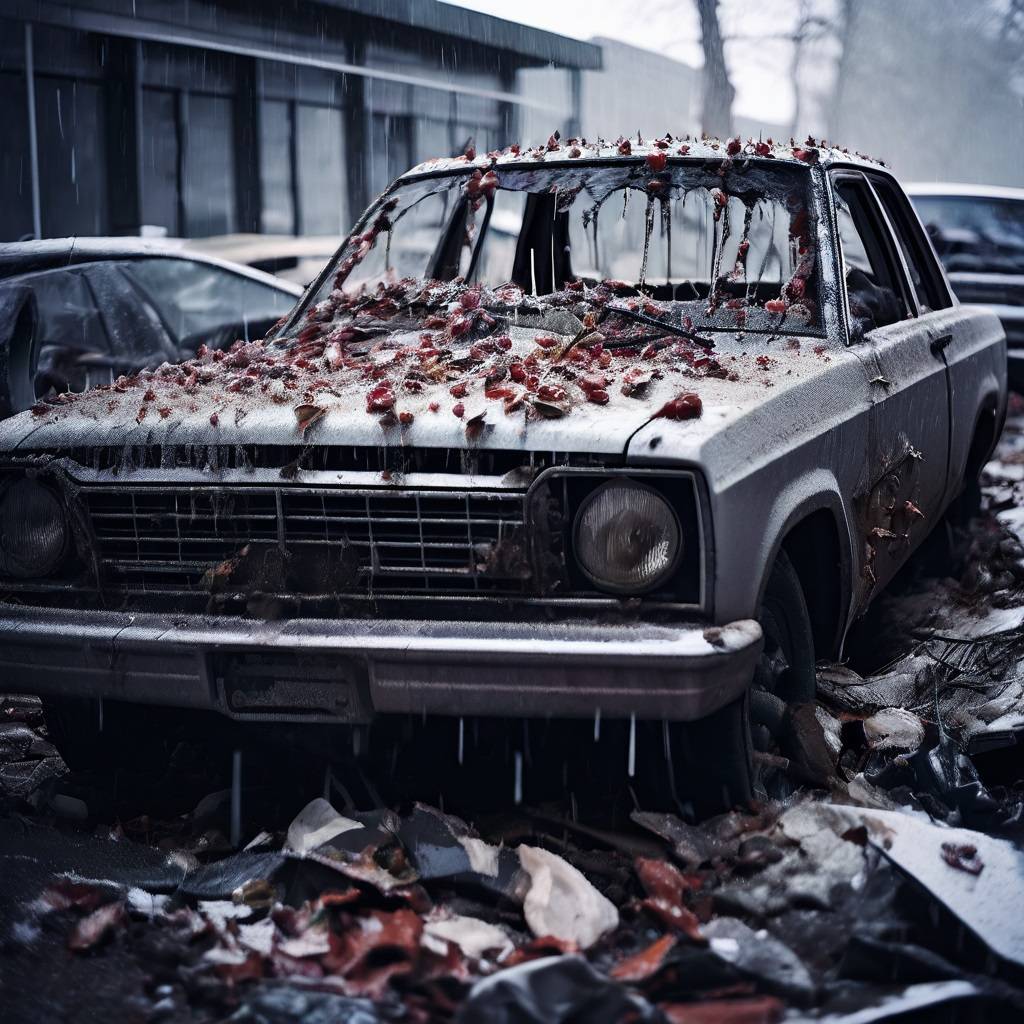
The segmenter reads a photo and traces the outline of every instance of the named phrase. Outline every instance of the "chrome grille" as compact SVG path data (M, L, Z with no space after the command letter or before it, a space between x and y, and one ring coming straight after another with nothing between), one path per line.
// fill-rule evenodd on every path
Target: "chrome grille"
M81 491L97 541L105 581L143 590L245 586L257 589L317 593L437 590L468 592L483 590L521 593L529 587L524 541L523 494L515 491L341 490L296 487L161 487L86 486ZM265 578L254 581L238 563L256 560Z

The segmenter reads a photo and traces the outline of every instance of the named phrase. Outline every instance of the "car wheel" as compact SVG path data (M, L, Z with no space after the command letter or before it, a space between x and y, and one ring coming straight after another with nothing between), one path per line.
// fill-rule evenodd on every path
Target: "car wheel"
M756 669L749 697L750 725L755 771L754 787L760 796L784 796L797 784L826 785L832 773L832 763L816 713L815 697L816 685L814 640L804 592L795 569L784 551L780 551L773 566L762 600L759 618L764 635L764 647Z
M816 675L813 636L806 601L796 571L784 551L776 557L762 600L759 618L764 635L764 647L748 694L698 722L678 724L674 733L674 774L678 804L690 803L698 819L748 803L755 797L785 797L798 783L824 784L831 773L831 762L815 712Z
M738 807L748 805L754 798L752 749L749 722L749 694L698 721L673 723L670 727L671 743L668 753L674 789L672 796L676 805L699 820Z

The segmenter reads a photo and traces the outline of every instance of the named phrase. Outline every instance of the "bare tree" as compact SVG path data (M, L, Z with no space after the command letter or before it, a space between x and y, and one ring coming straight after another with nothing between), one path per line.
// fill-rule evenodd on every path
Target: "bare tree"
M809 46L831 35L836 37L840 36L839 26L824 15L815 11L812 0L799 0L797 21L790 39L792 43L789 70L789 75L793 96L793 105L788 133L794 137L798 132L803 111L802 103L803 91L801 80L802 66Z
M718 13L718 0L695 0L700 19L701 38L704 60L702 80L702 130L709 135L716 135L724 138L732 133L732 107L735 91L730 80L725 60L723 38Z

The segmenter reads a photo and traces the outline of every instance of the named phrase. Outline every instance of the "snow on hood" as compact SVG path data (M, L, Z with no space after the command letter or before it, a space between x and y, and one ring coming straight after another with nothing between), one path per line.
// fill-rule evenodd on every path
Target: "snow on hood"
M226 443L463 446L621 454L635 431L657 417L683 432L699 421L702 435L764 399L772 390L820 372L826 353L820 338L726 332L699 334L673 319L670 307L632 294L614 281L589 289L580 285L538 300L511 284L495 290L462 284L406 280L353 296L338 289L311 310L292 337L236 344L226 351L202 348L196 359L131 376L81 394L66 394L0 424L0 450L53 448L62 446Z

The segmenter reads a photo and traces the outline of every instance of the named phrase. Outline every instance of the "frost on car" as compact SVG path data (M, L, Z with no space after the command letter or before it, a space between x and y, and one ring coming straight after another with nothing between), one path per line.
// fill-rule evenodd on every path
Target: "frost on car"
M702 140L561 144L554 136L545 147L430 162L400 178L371 208L289 317L269 336L51 401L0 426L3 460L0 657L10 684L45 693L56 721L72 697L214 709L238 719L360 722L385 713L626 718L655 726L663 772L704 807L740 802L784 768L802 780L820 779L824 747L814 721L814 660L837 655L847 628L978 474L1005 412L1005 346L997 319L953 301L926 237L895 180L880 165L811 140L799 147Z

